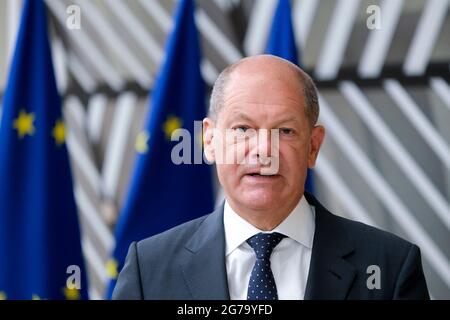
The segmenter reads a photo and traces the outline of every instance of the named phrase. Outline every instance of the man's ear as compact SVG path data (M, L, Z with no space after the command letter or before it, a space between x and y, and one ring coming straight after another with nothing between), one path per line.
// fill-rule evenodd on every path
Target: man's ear
M313 127L311 131L310 144L310 148L308 158L308 168L313 168L315 165L317 157L325 136L325 129L322 125L318 125Z
M210 163L214 163L215 161L215 150L213 141L215 125L213 120L209 118L205 118L203 121L203 137L204 151L205 157Z

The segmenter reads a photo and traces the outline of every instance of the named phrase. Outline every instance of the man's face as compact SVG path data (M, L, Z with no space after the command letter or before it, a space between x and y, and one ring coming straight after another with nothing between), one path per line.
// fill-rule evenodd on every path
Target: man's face
M232 74L225 90L224 105L214 123L210 118L204 120L206 154L209 159L216 161L218 177L227 198L233 207L244 208L252 210L273 210L286 205L294 206L302 196L308 167L313 167L323 138L323 128L319 127L311 129L305 111L303 91L297 80L286 76L255 73L237 72Z

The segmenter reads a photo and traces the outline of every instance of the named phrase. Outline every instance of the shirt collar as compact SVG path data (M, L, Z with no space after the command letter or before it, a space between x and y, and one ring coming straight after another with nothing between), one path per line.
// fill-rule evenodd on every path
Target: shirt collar
M309 205L304 196L302 197L297 205L287 217L275 228L270 232L278 232L294 240L300 244L305 246L310 249L312 248L315 227L314 208ZM234 211L225 199L224 212L224 226L226 242L226 255L228 255L236 249L249 238L263 231L255 227L240 216Z

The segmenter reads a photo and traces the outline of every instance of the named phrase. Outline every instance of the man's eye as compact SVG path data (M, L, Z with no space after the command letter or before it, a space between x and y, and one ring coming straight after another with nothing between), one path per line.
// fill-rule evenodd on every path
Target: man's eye
M290 135L294 133L294 131L292 129L288 128L280 128L280 130L281 134L286 135Z
M238 133L245 133L248 129L248 127L244 126L238 126L232 129Z

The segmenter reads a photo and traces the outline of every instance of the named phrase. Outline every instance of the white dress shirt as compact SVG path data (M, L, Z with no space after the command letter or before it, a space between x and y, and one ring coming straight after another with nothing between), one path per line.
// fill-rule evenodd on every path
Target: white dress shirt
M271 267L275 281L279 300L303 300L309 271L315 226L315 212L314 207L309 205L304 196L298 204L285 220L280 223L272 232L277 232L287 236L274 248L271 258ZM263 232L239 216L230 206L225 200L224 213L224 225L226 245L226 266L230 299L235 300L247 300L247 290L252 270L256 260L255 252L245 240L258 233Z

